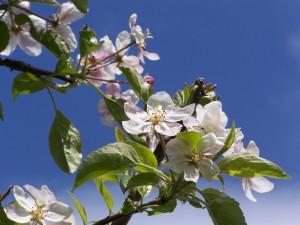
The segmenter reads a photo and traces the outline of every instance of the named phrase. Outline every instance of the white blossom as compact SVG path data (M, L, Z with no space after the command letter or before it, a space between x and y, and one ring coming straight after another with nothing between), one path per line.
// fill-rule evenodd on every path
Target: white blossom
M184 172L184 180L190 181L197 182L200 176L203 176L206 180L211 181L213 177L219 173L219 167L210 159L225 145L217 139L214 133L210 133L203 136L203 141L200 141L197 146L196 149L192 149L190 145L185 141L178 137L169 141L166 146L166 153L172 157L169 162L164 163L163 166L168 168L178 174Z
M193 113L194 109L194 104L189 105L183 108L177 107L173 102L170 96L165 92L157 92L148 99L147 106L147 112L146 112L134 104L127 102L124 105L125 112L130 120L122 122L123 127L128 133L135 134L141 134L152 133L155 131L161 134L169 136L175 136L182 129L182 125L177 122L181 121Z
M72 214L73 211L70 207L63 203L56 201L55 197L51 191L45 185L39 190L30 185L25 185L26 190L33 196L26 193L22 188L18 186L14 186L13 190L13 194L18 204L19 205L11 204L7 205L4 209L6 214L9 219L18 223L29 225L36 225L40 224L47 225L74 225L75 223L74 217Z

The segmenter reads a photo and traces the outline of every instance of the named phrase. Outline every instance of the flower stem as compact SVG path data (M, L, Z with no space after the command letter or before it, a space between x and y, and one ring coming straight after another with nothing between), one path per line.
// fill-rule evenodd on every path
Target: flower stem
M46 86L46 88L48 92L54 107L56 113L58 111L54 98L49 88L49 87Z

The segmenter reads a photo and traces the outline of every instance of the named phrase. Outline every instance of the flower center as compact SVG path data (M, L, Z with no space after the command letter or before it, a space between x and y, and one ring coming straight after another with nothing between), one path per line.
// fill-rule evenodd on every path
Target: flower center
M165 117L166 113L164 109L159 105L160 106L155 107L153 111L152 112L148 111L148 115L149 119L152 123L154 125L156 125L165 120Z
M188 160L188 164L190 165L194 165L195 167L199 167L198 166L203 157L203 154L201 153L193 153L191 157L189 155Z
M42 209L46 206L45 205L44 203L41 205L37 205L37 209L32 211L31 214L31 221L33 221L39 223L40 223L40 222L44 217L47 211Z

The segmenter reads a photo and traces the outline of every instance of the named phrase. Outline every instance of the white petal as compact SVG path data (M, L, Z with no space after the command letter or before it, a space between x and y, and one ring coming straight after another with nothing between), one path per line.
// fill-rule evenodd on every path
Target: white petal
M145 57L146 57L150 60L154 60L152 61L159 60L160 59L159 55L156 53L152 53L145 51L143 53Z
M187 181L197 182L199 178L199 171L192 165L185 167L184 170L184 179Z
M244 178L243 177L242 182L243 189L247 198L254 202L256 202L256 200L253 195L251 191L250 184L250 179L248 178Z
M218 167L214 162L209 159L203 158L200 162L198 166L200 172L203 177L208 181L212 181L213 177L218 174L220 172Z
M139 65L139 59L135 56L123 56L122 60L126 66L134 68L135 67Z
M39 32L41 29L45 29L46 27L46 21L38 17L33 15L29 15L29 16L35 27Z
M13 205L14 204L10 204L5 207L4 208L6 214L9 219L19 223L26 223L30 221L31 220L31 216L30 212L19 206Z
M182 156L178 156L178 157L171 158L169 161L163 164L163 167L168 168L175 172L175 173L179 174L183 172L184 172L185 168L188 166L189 166L186 158Z
M29 32L24 31L19 34L19 44L22 50L26 52L27 54L32 56L36 56L40 55L41 51L42 51L42 47L40 43L35 40L30 34Z
M65 42L68 46L70 51L73 52L77 47L77 41L75 36L73 32L69 26L67 25L60 25L56 27L57 33L60 34L63 38Z
M109 110L108 111L107 109L103 111L101 118L101 122L105 125L109 126L113 126L115 123L115 121L112 116Z
M144 68L140 65L139 64L135 66L134 69L140 74L142 74L144 70Z
M73 210L67 205L60 202L56 202L46 206L48 210L46 214L45 215L45 219L54 222L58 222L68 218L72 215Z
M61 5L60 11L58 12L58 16L60 20L61 24L65 24L65 25L73 22L83 17L85 15L79 11L74 5L73 3L69 2L62 4Z
M251 140L248 145L246 150L248 150L246 151L256 156L259 156L259 150L256 144L253 140Z
M14 33L10 32L10 37L9 42L7 46L0 54L2 55L9 56L15 49L17 45L18 41L18 35L17 37Z
M147 105L148 105L154 108L155 107L159 105L161 105L163 109L169 110L167 109L170 109L171 110L175 105L172 100L170 96L166 92L162 91L163 92L158 92L150 97L148 100Z
M117 50L119 50L125 47L130 44L130 33L126 31L121 31L123 32L120 32L116 40L116 46ZM128 47L126 50L122 51L122 54L126 54L124 53L128 51Z
M125 114L127 115L129 119L133 120L137 120L146 121L147 117L147 113L143 110L134 104L129 102L126 102L124 105Z
M183 140L182 139L177 137L177 138L170 140L166 145L166 153L170 155L172 155L179 156L183 158L186 156L192 155L192 150L188 143Z
M174 136L181 131L182 125L178 123L177 123L162 122L157 125L155 125L155 129L157 132L167 136Z
M267 179L263 177L256 177L254 178L249 178L251 183L251 189L259 193L263 193L268 192L274 189L274 184L270 181Z
M129 27L132 28L136 23L137 17L137 13L136 15L135 13L131 15L129 19Z
M193 113L195 108L195 104L191 104L183 108L178 108L172 111L167 111L165 120L169 122L174 122L183 120L189 116Z
M55 196L54 195L48 188L46 185L43 185L41 188L41 190L37 189L34 187L28 184L24 185L24 186L29 193L37 200L39 204L46 203L44 204L49 204L55 202L56 200Z
M134 104L137 104L139 100L139 98L136 94L132 89L129 89L127 90L123 92L122 91L121 98L123 99Z
M202 105L198 104L196 108L197 119L201 124L203 119L203 118L206 112L206 111Z
M20 187L18 186L14 186L13 191L14 196L16 200L19 204L22 207L28 211L32 211L32 209L36 209L36 205L34 199L28 194Z
M220 150L221 150L224 145L224 143L218 140L215 134L211 133L210 133L203 136L203 142L199 142L198 146L197 147L198 152L202 152L206 154L210 154L213 155Z
M144 122L142 121L138 122L131 120L127 121L123 121L122 124L123 127L126 132L137 135L139 134L152 132L152 123L148 122Z

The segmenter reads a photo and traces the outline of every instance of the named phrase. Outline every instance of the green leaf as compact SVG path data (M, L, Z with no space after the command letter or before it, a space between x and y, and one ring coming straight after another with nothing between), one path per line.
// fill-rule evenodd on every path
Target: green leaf
M155 156L150 149L136 142L126 142L134 148L139 157L141 163L142 163L149 166L156 168L158 167L158 164Z
M15 16L15 20L16 24L21 25L26 24L24 23L29 23L30 27L29 31L32 37L43 45L54 55L58 58L63 54L67 56L69 56L70 55L68 47L64 40L62 36L61 36L54 30L50 30L42 29L39 31L37 31L33 23L29 17L27 15L23 14L19 14Z
M124 203L120 211L120 213L122 213L124 215L131 214L135 212L136 212L137 208L137 207L134 201L129 198L126 198Z
M76 7L79 11L83 13L87 13L88 11L88 0L71 0L71 1Z
M234 176L249 178L262 176L266 176L274 178L282 178L289 179L290 177L278 166L272 162L267 160L248 153L237 153L239 154L234 154L224 157L218 164L220 171L229 175Z
M0 35L1 33L0 38L0 52L1 52L6 49L7 46L9 42L10 37L9 32L9 30L6 24L2 21L0 21Z
M3 110L2 106L2 102L0 100L0 118L3 122L4 121Z
M84 208L80 202L69 192L68 192L72 199L82 219L84 225L88 224L87 223L87 217L86 212Z
M76 188L90 180L103 175L113 175L122 173L134 167L135 166L139 165L139 159L137 154L133 147L125 143L115 143L106 146L95 151L88 155L83 161L79 168L75 181L74 185L72 190L74 191Z
M148 214L149 216L156 215L163 213L166 213L173 212L177 205L176 199L173 199L167 202L163 205L152 206L151 209L154 211L149 211Z
M80 55L82 57L88 56L89 52L95 51L101 47L103 43L103 42L98 43L96 44L91 41L92 38L96 37L96 33L87 26L85 26L79 33L80 37L79 37Z
M6 214L1 206L0 207L0 225L19 225L19 223L14 222L7 218Z
M147 103L149 97L152 95L153 91L152 86L145 82L142 76L133 70L129 68L124 67L120 67L120 69L125 76L131 86L132 89L145 104Z
M132 188L138 187L140 186L155 185L159 183L160 178L157 174L153 173L140 173L135 175L134 175L129 179L125 189L126 191Z
M35 2L39 3L48 4L55 6L59 6L60 5L57 1L53 0L28 0L31 2Z
M189 204L196 208L203 208L202 203L201 205L201 201L198 197L194 196L195 197L191 197L187 200L189 203Z
M56 66L55 73L61 75L66 75L77 74L77 72L72 63L72 58L67 56L64 54L62 54L59 58L57 63Z
M37 92L42 90L46 87L42 80L34 75L30 73L24 72L14 78L12 91L13 99L14 101L18 95L23 94L29 94Z
M177 137L178 137L183 140L187 142L193 150L197 150L197 146L200 141L202 141L202 136L199 132L193 131L187 131L179 133L178 132Z
M127 140L125 136L122 132L119 127L116 126L115 128L115 132L113 133L115 133L116 141L119 142L126 142Z
M235 124L233 120L232 125L231 131L226 140L224 143L224 145L220 151L216 153L214 157L211 159L214 161L216 160L229 149L232 145L234 141L235 137Z
M220 191L210 188L209 188L202 191L201 192L201 193L205 200L207 204L207 209L212 220L214 224L215 225L246 225L246 222L242 211L239 206L239 203L224 193Z
M191 94L191 88L186 84L184 84L184 88L185 89L177 91L173 97L173 100L177 106L184 107L188 105L190 100Z
M108 208L110 213L111 213L114 205L114 202L112 197L110 193L104 184L104 181L101 179L94 179L94 181L102 197L103 197Z
M78 167L81 161L82 157L82 144L79 132L75 126L59 111L57 109L56 115L51 128L49 136L49 145L52 156L56 163L59 168L65 172L70 173L74 173Z

